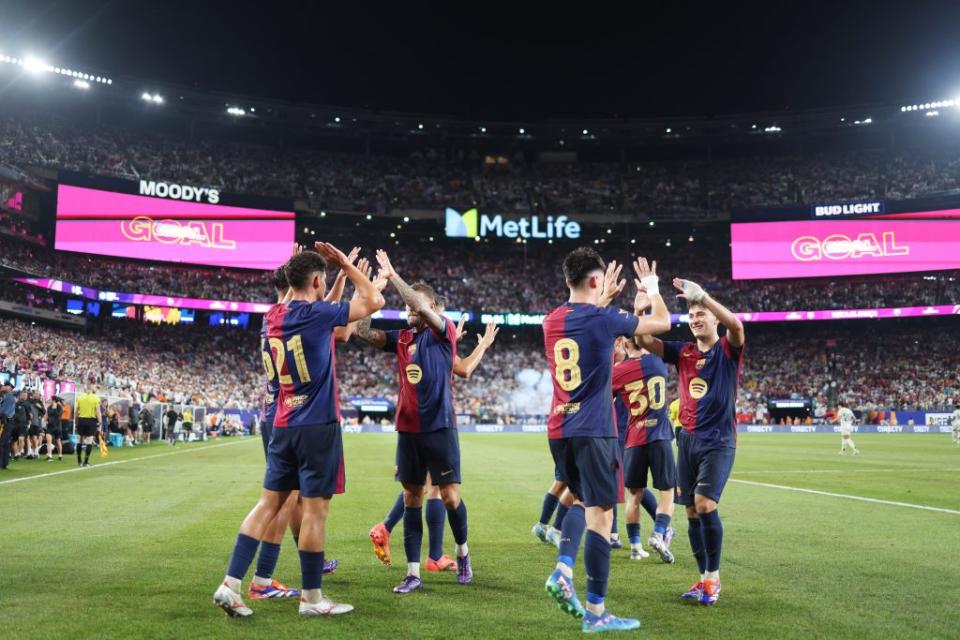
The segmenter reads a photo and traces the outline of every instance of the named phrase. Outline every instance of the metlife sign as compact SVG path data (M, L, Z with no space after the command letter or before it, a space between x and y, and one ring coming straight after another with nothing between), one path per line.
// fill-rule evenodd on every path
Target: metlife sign
M537 215L515 219L506 219L500 214L491 217L486 214L480 214L477 209L470 209L462 214L451 208L447 208L445 218L445 231L448 238L475 238L486 237L536 239L579 239L581 232L581 224L564 215L556 216L548 216L543 220Z

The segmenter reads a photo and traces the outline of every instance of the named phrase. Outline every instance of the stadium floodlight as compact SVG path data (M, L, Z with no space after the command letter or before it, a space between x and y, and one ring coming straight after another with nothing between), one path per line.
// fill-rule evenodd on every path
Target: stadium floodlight
M164 104L164 99L159 93L155 94L152 94L148 92L141 93L141 99L147 102L158 104Z
M404 216L403 218L403 222L406 223L410 221L410 220L409 216Z
M232 106L227 108L226 112L230 115L238 117L246 116L246 111L241 108Z
M587 130L586 128L582 130L582 135L586 136L587 135L589 134L588 128Z
M341 118L338 116L337 115L334 119L334 122L339 123L341 122Z
M526 132L524 128L520 128L519 130L519 134L522 135L524 135Z
M365 218L367 219L365 220L370 220L372 219L372 215L370 214L366 214Z
M650 220L648 224L650 228L655 226L655 222L654 220Z
M418 130L422 130L424 129L424 125L421 123L419 124L418 125Z
M324 211L320 211L320 216L322 217L326 217L326 212Z
M765 127L763 131L766 133L777 133L782 131L782 130L779 126L775 125L770 125L772 126Z
M486 133L487 131L486 127L482 126L480 128L480 132L482 133Z
M79 89L88 90L91 86L89 82L85 80L77 79L73 81L73 86Z
M934 117L939 116L939 111L935 110L930 110L925 113L925 116L930 117Z
M40 73L48 70L48 67L52 69L46 62L32 55L28 55L22 62L23 68L32 73Z
M668 134L672 133L672 128L668 127L667 127L665 131Z

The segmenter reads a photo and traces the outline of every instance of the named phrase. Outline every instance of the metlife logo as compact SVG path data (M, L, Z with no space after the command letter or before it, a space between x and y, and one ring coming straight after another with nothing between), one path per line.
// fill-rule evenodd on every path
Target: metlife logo
M445 228L446 236L452 238L473 238L486 237L534 239L579 239L581 232L580 223L569 219L566 215L549 216L543 221L536 215L522 218L505 220L502 215L489 216L485 214L480 214L476 208L470 209L462 213L452 208L447 208L445 214Z

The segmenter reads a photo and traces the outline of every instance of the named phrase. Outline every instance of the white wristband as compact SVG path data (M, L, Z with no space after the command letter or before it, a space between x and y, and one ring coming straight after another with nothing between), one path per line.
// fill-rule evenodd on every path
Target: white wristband
M641 284L643 285L648 295L649 296L660 295L658 284L660 278L656 275L649 275L640 279Z

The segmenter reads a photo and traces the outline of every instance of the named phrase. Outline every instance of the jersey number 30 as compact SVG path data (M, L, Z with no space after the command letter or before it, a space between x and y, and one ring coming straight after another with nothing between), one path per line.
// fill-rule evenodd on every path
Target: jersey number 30
M579 345L573 340L569 338L564 338L557 341L554 346L555 378L562 390L569 391L576 389L581 384L581 371L578 365L579 359Z
M293 354L295 364L301 383L310 382L311 378L308 370L303 348L301 335L295 335L287 341L285 351L283 342L278 338L269 338L268 342L273 359L265 349L261 351L265 370L268 378L272 380L277 376L277 372L283 372L287 349ZM278 381L282 384L293 384L292 377L288 374L280 373ZM276 362L274 367L274 358Z
M653 376L648 381L640 380L624 385L624 389L629 393L628 397L631 416L643 415L648 409L658 410L664 408L666 397L666 379L661 376ZM646 385L646 393L643 392Z

